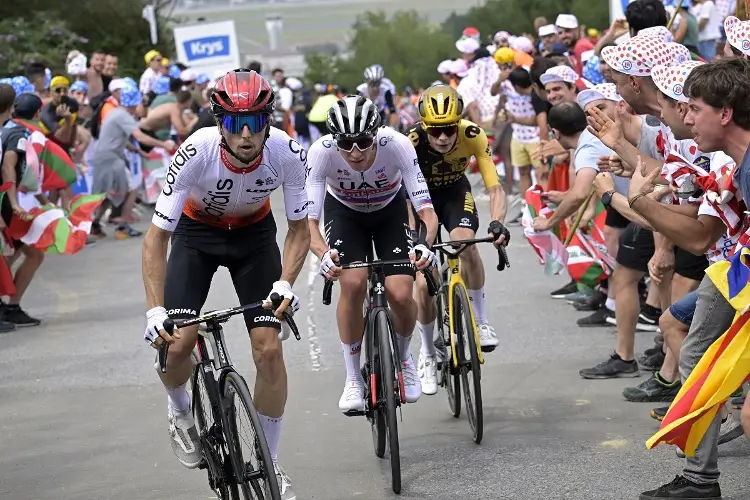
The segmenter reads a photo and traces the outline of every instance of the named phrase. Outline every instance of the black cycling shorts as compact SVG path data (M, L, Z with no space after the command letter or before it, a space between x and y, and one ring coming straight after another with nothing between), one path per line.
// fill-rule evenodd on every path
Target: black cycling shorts
M171 251L168 258L166 272L164 305L170 317L177 319L196 317L204 306L214 274L220 266L229 270L241 306L263 300L267 297L275 281L280 279L282 266L280 253L276 240L276 225L271 212L266 217L246 227L230 230L216 228L193 220L183 215L180 219L171 240ZM268 310L256 309L243 313L248 330L259 327L281 328L281 324ZM226 304L221 307L229 308L234 304Z
M327 193L324 203L324 230L329 248L338 250L341 263L363 262L373 259L373 243L378 259L386 260L409 259L408 254L413 246L408 221L408 212L405 198L399 193L388 205L374 212L366 213L356 211L346 206ZM384 275L404 275L415 276L415 267L410 264L395 266L384 266Z
M606 207L606 212L605 225L612 228L623 229L627 227L631 222L617 211L617 210L610 206Z
M674 273L684 277L698 282L702 280L709 263L705 255L697 256L689 252L675 246L675 268Z
M467 176L462 176L458 181L449 186L441 188L430 188L430 194L434 209L441 224L449 232L456 228L468 228L476 233L478 229L479 225L478 213L475 201L471 192L471 186Z
M625 229L620 236L618 250L616 259L617 263L626 268L648 273L648 264L655 252L653 233L631 222Z

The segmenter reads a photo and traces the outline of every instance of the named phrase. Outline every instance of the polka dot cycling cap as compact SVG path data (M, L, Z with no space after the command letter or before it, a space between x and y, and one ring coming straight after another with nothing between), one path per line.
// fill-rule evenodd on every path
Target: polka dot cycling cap
M688 49L678 43L666 43L657 38L637 36L615 46L609 46L604 48L601 53L601 58L615 71L633 76L643 77L650 76L651 70L655 65L664 65L668 66L690 60L690 53Z
M742 21L734 16L730 16L725 19L724 24L727 40L731 46L740 51L747 56L750 56L750 21Z
M579 77L575 71L570 67L566 65L560 65L548 69L545 73L540 76L540 80L543 85L554 82L564 82L572 84L575 84Z
M585 109L588 104L595 101L604 99L616 102L622 100L621 96L617 93L615 84L609 83L603 83L594 86L591 88L580 91L577 97L577 102L580 107Z
M688 61L683 63L671 66L666 66L658 65L653 68L651 76L658 89L664 94L678 101L687 103L688 99L684 94L683 88L685 80L693 69L706 63L698 61Z

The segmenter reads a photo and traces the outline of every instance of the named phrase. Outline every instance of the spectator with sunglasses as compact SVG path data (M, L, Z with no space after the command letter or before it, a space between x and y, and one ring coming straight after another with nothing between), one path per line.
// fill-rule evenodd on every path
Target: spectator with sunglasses
M378 258L384 260L404 258L408 252L414 263L418 251L422 256L415 264L419 271L435 264L437 260L429 247L437 232L437 221L427 185L420 171L416 153L408 138L389 127L380 127L381 118L377 105L365 96L352 95L336 101L328 112L327 126L331 134L318 139L310 148L307 187L310 200L310 218L311 249L321 262L321 274L328 279L340 281L341 291L337 313L338 326L347 375L344 391L338 403L341 412L364 411L365 382L360 374L360 357L363 329L362 304L365 298L367 269L341 269L340 264L368 260L374 243ZM409 346L416 319L417 308L413 296L415 271L413 266L385 266L386 288L397 334L407 403L415 403L423 391ZM409 193L416 211L427 227L426 241L414 243L410 237L409 212L402 190L402 182ZM319 222L324 210L326 241L321 234Z
M449 233L451 240L473 239L479 227L478 214L470 183L465 173L471 157L475 157L490 199L491 222L487 233L503 234L496 240L495 245L506 245L510 238L510 232L501 224L506 215L506 195L500 183L485 132L473 122L460 119L465 105L458 92L447 85L440 84L428 88L421 95L417 105L421 123L409 130L408 136L415 147L420 168L425 179L439 220ZM487 352L493 351L499 343L493 327L489 323L486 313L485 284L484 268L477 248L473 245L460 254L460 262L477 324L482 349ZM434 301L429 297L424 279L418 278L418 310L417 326L423 339L419 363L424 392L433 394L437 391L435 358L437 354L433 341L435 322ZM417 203L412 195L412 203Z
M76 122L79 105L76 100L68 95L71 84L69 78L62 76L56 76L50 81L51 98L50 102L43 108L42 115L42 122L49 131L48 137L66 150L75 144L77 128Z

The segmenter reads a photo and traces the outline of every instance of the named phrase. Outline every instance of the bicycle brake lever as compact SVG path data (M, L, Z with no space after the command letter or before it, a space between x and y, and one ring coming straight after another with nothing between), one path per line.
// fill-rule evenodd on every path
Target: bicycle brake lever
M291 329L294 335L297 340L302 340L297 326L293 319L291 314L286 311L283 311L282 314L283 319ZM280 306L284 299L277 293L273 293L270 297L272 305L276 308Z
M158 350L158 362L161 373L167 373L167 359L169 344L164 340L162 344ZM167 318L163 324L164 330L172 336L175 326L174 322L171 318Z

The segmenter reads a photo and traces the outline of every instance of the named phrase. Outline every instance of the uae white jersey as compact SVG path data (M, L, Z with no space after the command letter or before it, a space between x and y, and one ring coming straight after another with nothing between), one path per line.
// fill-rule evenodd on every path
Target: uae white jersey
M417 212L433 206L427 185L420 170L415 149L408 138L389 127L380 127L376 137L376 155L373 164L365 172L359 172L351 168L338 151L331 135L327 135L314 142L309 150L307 188L309 199L309 218L320 220L326 192L352 210L365 213L375 212L389 204L399 192L403 182Z
M261 156L256 162L246 168L237 168L230 163L227 153L221 146L221 136L217 126L200 129L186 139L172 159L166 178L165 186L157 201L152 221L154 225L170 232L174 231L182 214L196 221L227 230L244 227L260 220L270 212L270 196L278 187L283 189L286 216L290 220L300 220L306 216L308 203L305 185L307 162L305 150L284 132L272 127Z
M359 85L356 89L358 93L372 100L381 112L389 108L390 104L393 103L396 95L396 89L394 84L387 78L382 78L380 85L380 89L378 95L374 98L370 97L368 90L368 85L366 82ZM391 92L391 103L386 101L386 93Z

